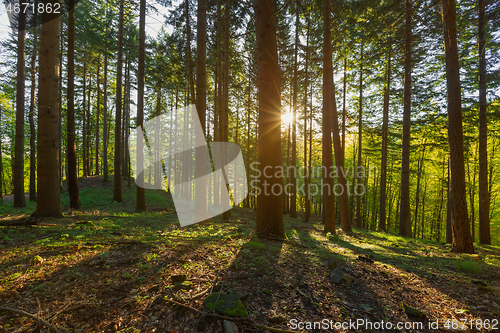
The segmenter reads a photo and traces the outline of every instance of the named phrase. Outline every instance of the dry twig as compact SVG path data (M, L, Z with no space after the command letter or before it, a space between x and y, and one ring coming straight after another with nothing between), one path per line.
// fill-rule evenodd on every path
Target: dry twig
M3 310L13 312L27 316L38 321L51 329L55 332L58 333L63 333L59 329L50 323L46 321L35 315L28 313L24 311L8 307L2 306L0 306L0 310Z

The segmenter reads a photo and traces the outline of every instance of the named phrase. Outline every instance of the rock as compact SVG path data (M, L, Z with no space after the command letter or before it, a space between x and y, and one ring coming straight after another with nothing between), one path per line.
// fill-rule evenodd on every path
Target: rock
M349 285L352 283L353 277L347 274L342 271L335 269L330 274L330 281L336 284L340 284L343 282Z
M404 303L402 303L402 308L403 310L406 314L420 319L425 317L425 314L422 312Z
M224 332L227 333L237 333L238 331L237 327L233 322L226 320L223 321L224 327Z
M181 282L174 282L174 285L176 289L180 289L187 290L193 289L192 288L193 283L190 281L185 281Z
M186 280L187 279L186 275L172 275L171 277L171 281L175 283L176 282L182 282Z
M278 316L274 316L269 319L269 322L276 324L279 324L287 321L288 320L284 317L279 315Z
M246 301L246 300L249 295L250 294L246 291L239 289L231 289L228 291L230 294L234 294L239 296L241 301L243 302Z
M204 302L204 305L208 310L217 312L219 314L231 317L247 317L248 313L244 306L242 301L240 295L233 293L224 294L220 293L216 293L207 297Z

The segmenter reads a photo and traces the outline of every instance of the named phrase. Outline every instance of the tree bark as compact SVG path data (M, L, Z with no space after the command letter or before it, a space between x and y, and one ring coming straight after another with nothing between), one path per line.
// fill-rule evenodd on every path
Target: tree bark
M283 181L281 177L276 177L275 172L281 167L280 113L281 106L280 85L280 70L278 64L275 15L276 11L274 0L255 0L255 17L257 52L258 76L259 122L258 150L259 170L259 185L263 185L266 180L270 188L275 185L281 188L283 187ZM257 195L256 228L257 235L264 237L268 236L284 238L285 234L283 221L282 200L282 195L276 195L271 192L264 192L265 188L260 186L261 193ZM266 166L266 174L272 177L265 177L263 171Z
M100 92L101 94L100 87L100 72L101 60L101 56L99 53L97 68L97 103L96 101L97 107L96 121L95 136L95 175L99 175L100 173L99 162L99 152L100 138L99 133L100 133L99 129L100 121Z
M384 94L383 114L382 135L382 151L381 164L380 187L380 215L378 229L382 231L386 231L386 221L387 181L387 166L388 144L388 119L390 95L391 73L391 65L392 47L389 42L389 48L387 57L386 84Z
M333 103L331 94L333 86L332 77L333 79L331 36L331 17L330 0L324 0L324 33L323 56L323 113L322 136L322 155L323 177L322 189L323 205L323 213L324 231L336 234L335 219L335 205L334 207L335 198L333 194L334 178L329 176L333 169L332 140L332 118Z
M74 0L69 0L68 25L68 75L67 98L67 133L68 179L68 191L70 199L70 208L79 209L81 205L80 203L79 188L77 173L76 148L75 139L75 125L74 102L74 80L75 74L74 67L74 45L75 39L74 35L75 31L74 4Z
M474 253L467 208L465 182L463 136L461 98L461 93L458 56L456 24L456 7L455 0L442 0L442 13L444 33L446 64L447 87L448 97L448 134L450 157L450 194L452 238L452 243L453 251L461 253Z
M107 89L108 61L108 26L106 23L105 35L104 58L104 71L103 94L103 182L108 181L108 119L107 96ZM106 0L106 18L108 11L108 5Z
M296 121L297 107L298 81L298 59L299 37L300 20L299 17L299 1L297 0L295 2L296 7L295 38L294 61L293 88L293 109L292 132L292 154L291 163L292 171L290 179L291 184L290 207L290 215L293 219L297 217L297 186L296 171L297 139L297 125Z
M21 10L18 15L17 52L17 79L16 102L15 148L14 167L13 172L14 198L13 207L26 207L24 188L24 113L25 71L25 44L26 22L26 14Z
M412 37L412 0L406 0L406 30L405 53L405 67L404 90L404 104L402 148L401 181L401 189L400 193L401 197L400 204L401 204L400 213L400 226L399 235L407 237L412 237L411 222L410 199L410 148L411 106L411 90L412 88L411 77Z
M309 222L310 212L310 169L311 153L308 160L307 151L308 151L307 138L308 130L307 132L308 120L308 86L309 82L308 81L309 77L308 73L309 57L309 45L310 23L310 19L308 15L307 20L306 46L305 53L305 68L304 70L305 74L304 93L304 169L307 170L304 177L305 193L304 203L305 207L304 212L304 218L305 222ZM311 123L311 127L310 131L312 131L312 121ZM312 117L312 110L311 115Z
M361 178L359 177L359 173L362 167L362 114L363 104L363 63L364 59L363 48L363 41L361 42L360 59L360 67L359 90L359 102L358 125L358 152L356 176L356 189L361 183ZM363 223L361 209L361 196L356 194L356 227L361 228Z
M144 170L144 148L143 150L144 141L143 137L144 133L144 98L145 68L145 28L146 6L146 0L140 0L140 9L139 42L138 84L137 119L137 127L141 127L142 135L138 135L137 139L136 158L136 170ZM144 211L146 208L145 193L144 172L136 174L136 211Z
M33 18L34 22L33 35L34 36L33 43L33 49L31 61L31 81L30 104L29 116L30 136L30 167L29 196L29 200L36 202L36 127L34 118L36 98L35 99L36 91L36 66L37 44L37 36L36 13L35 13Z
M486 64L485 51L486 47L485 28L486 24L485 11L485 0L478 0L479 16L479 30L478 34L479 62L479 242L482 244L491 244L490 223L489 215L490 211L490 203L488 187L488 168L487 145L487 112L486 89Z
M222 95L223 103L221 106L222 114L221 122L222 128L222 137L220 141L224 142L228 142L229 136L229 124L228 126L229 118L229 72L230 68L229 63L230 41L230 10L231 0L226 0L225 6L224 17L224 31L223 62L223 97ZM223 212L222 219L228 221L231 215L231 211L230 210ZM227 187L228 193L230 189L228 184L227 183ZM227 179L226 175L223 177Z
M122 202L121 177L121 134L122 100L122 94L123 48L123 35L124 13L124 0L120 0L119 19L118 44L117 61L117 72L116 95L116 104L115 127L115 145L114 168L114 192L113 201Z
M37 139L38 145L37 149L38 153L37 168L37 191L38 195L37 200L37 207L32 216L39 217L45 216L58 217L62 217L60 198L59 169L60 162L58 157L59 143L59 130L60 122L58 117L59 111L58 87L59 47L61 16L58 14L43 12L42 17L41 38L40 43L39 72L38 111L38 132ZM58 1L49 1L53 4L58 3Z

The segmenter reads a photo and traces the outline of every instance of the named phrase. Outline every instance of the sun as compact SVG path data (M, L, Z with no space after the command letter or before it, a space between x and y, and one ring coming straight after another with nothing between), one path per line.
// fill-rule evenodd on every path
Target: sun
M289 112L287 112L283 114L282 113L281 118L282 124L287 125L291 124L293 121L293 113Z

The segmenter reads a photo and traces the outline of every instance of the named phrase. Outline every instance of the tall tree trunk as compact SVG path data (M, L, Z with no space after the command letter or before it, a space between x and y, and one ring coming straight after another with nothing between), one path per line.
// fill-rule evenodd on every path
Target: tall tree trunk
M258 184L262 184L266 181L270 184L270 188L276 184L282 188L283 182L282 177L275 177L275 172L281 167L280 112L281 107L280 84L280 70L278 64L275 15L276 11L274 0L255 0L255 19L257 50L258 78L259 120L258 155L260 176ZM257 235L265 237L269 236L283 238L285 234L283 221L282 196L271 193L265 193L263 186L257 197L256 228ZM266 168L266 173L272 177L264 177L263 171L266 166L270 172Z
M75 31L74 4L74 0L69 0L68 25L68 75L67 98L67 149L68 171L68 191L70 199L70 208L79 209L81 205L80 204L79 187L77 175L77 169L75 135L75 124L74 101L74 79L75 75L74 68L74 45L75 39L74 35Z
M29 200L36 202L36 127L34 119L35 107L36 100L35 96L36 90L36 66L37 44L37 36L36 13L35 13L33 18L34 22L33 35L34 36L33 43L33 49L31 61L31 81L30 104L29 115L30 137L30 178L29 185Z
M99 150L100 140L99 136L100 130L99 131L100 119L100 92L101 94L100 87L100 70L101 60L101 56L99 53L97 68L97 103L96 101L97 107L96 121L95 136L95 175L99 175L100 173L99 162Z
M198 0L197 17L197 64L196 68L197 72L196 79L196 108L203 132L202 136L196 135L195 139L197 146L206 144L205 138L206 130L206 44L207 40L206 21L206 0ZM195 192L196 212L202 215L195 220L201 220L206 216L208 208L207 203L207 185L205 181L198 182L195 182ZM202 152L196 159L195 171L197 174L197 178L204 176L205 166L207 163L205 152Z
M188 72L189 91L190 99L190 104L195 104L195 96L194 83L192 63L191 52L191 30L190 21L189 4L189 0L185 0L186 12L185 11L186 27L186 50L187 54Z
M409 169L410 163L410 142L411 112L411 90L412 86L411 79L412 36L412 0L406 0L406 30L405 53L405 67L404 90L404 104L402 148L401 181L401 189L400 193L401 197L400 220L400 226L399 235L408 237L412 237L411 222L410 199L410 173Z
M2 147L2 136L0 132L0 203L4 204L3 203L3 189L4 191L3 184L4 180L3 175L3 166ZM2 116L2 110L0 107L0 120Z
M26 14L21 10L18 15L17 55L17 79L16 102L16 115L15 138L15 142L14 173L13 177L14 183L14 207L26 207L24 188L24 120L24 107L25 77L25 43L26 21Z
M308 162L311 161L311 155L309 155L309 161L308 160L307 152L308 148L307 141L307 135L308 115L307 111L308 107L308 83L309 74L308 76L309 54L309 44L310 22L309 15L307 18L307 25L305 57L305 69L304 98L304 169L306 170L304 178L305 195L304 202L305 208L304 210L305 222L309 222L310 212L310 168ZM311 124L311 132L312 130L312 122ZM311 113L312 116L312 110Z
M464 165L463 129L462 120L461 95L458 55L456 25L456 15L455 0L442 0L442 13L444 33L446 64L447 87L448 97L448 134L450 157L450 193L452 240L453 251L461 253L474 253L467 208Z
M346 98L347 78L347 56L344 60L343 84L343 102L342 123L342 148L344 157L345 159L345 147L346 117Z
M104 71L103 94L103 182L106 182L108 179L108 119L107 94L107 89L108 61L108 25L106 24L105 34L104 61ZM106 1L106 14L108 11L108 5Z
M144 98L145 68L145 28L146 6L146 0L140 0L140 14L139 37L139 51L138 58L139 56L138 71L138 87L137 122L136 126L141 128L142 135L137 135L136 162L136 170L144 170L144 148L143 150L144 142ZM146 210L145 193L144 172L136 173L136 211L142 211Z
M382 231L386 231L386 202L387 198L386 193L387 166L388 144L388 119L389 107L390 95L391 73L391 66L392 46L389 44L388 56L387 57L386 84L384 94L383 114L382 135L382 150L381 165L380 188L380 215L378 229Z
M63 191L63 186L62 182L63 176L63 169L64 163L63 165L62 150L62 129L63 117L62 112L63 84L63 57L62 57L64 45L63 25L61 19L60 32L60 45L59 68L59 78L58 83L59 93L58 91L59 97L59 107L58 111L59 127L58 125L59 133L59 143L58 147L59 147L58 153L59 161L59 189L61 194Z
M223 62L223 74L223 102L221 110L223 112L221 121L222 127L222 142L229 142L229 128L228 124L229 120L229 72L230 68L229 63L230 41L230 10L231 0L226 0L225 6L224 17L224 31ZM222 219L225 220L229 220L231 214L230 210L223 212ZM227 184L227 189L229 193L229 184ZM226 174L224 178L228 179Z
M479 45L479 242L482 244L491 244L490 223L489 215L490 211L490 203L488 187L488 168L487 145L487 112L486 89L486 66L485 51L486 47L485 30L486 23L485 14L485 0L478 0L479 16L479 30L478 35Z
M358 156L357 160L356 181L356 189L361 183L361 179L359 176L362 166L362 120L363 98L363 63L364 59L363 48L363 41L361 42L360 57L360 61L359 96L359 102L358 125ZM356 195L356 227L362 227L363 221L361 211L361 195Z
M297 0L295 2L296 7L295 38L294 63L293 86L293 109L292 132L292 160L291 162L292 170L290 182L291 182L290 209L290 215L293 219L297 217L297 186L296 171L297 139L297 105L298 83L298 59L299 37L300 20L299 17L299 1Z
M87 89L87 110L86 114L87 118L86 137L87 142L86 144L87 152L86 150L87 162L87 175L90 176L92 175L92 169L91 165L92 155L91 150L92 152L91 143L91 101L92 79L92 75L90 70L89 73L89 81Z
M62 213L60 200L59 167L60 161L58 160L59 128L60 123L58 117L59 110L58 85L59 47L61 16L58 14L43 12L42 19L39 65L39 80L44 83L39 85L38 98L38 133L37 140L38 144L37 169L37 207L32 216L38 217L45 216L62 217ZM60 3L57 1L48 1L53 4Z
M82 119L82 156L83 174L83 178L87 178L87 171L88 173L87 164L87 117L86 112L87 109L86 105L87 91L87 63L84 59L83 80L83 99L82 110L83 114Z
M122 98L122 94L123 48L124 1L125 0L120 0L119 19L118 44L117 61L117 72L116 95L115 136L115 145L114 168L114 192L113 201L122 202L121 177L121 136Z
M336 234L335 219L335 205L334 207L335 198L333 194L334 178L329 176L333 168L332 141L332 116L333 104L331 92L333 87L332 49L331 44L331 17L330 0L324 0L324 34L323 57L323 110L322 139L322 155L323 177L322 189L323 203L323 213L324 231ZM325 190L325 184L327 189Z
M446 223L446 243L451 244L452 242L452 235L451 216L451 209L452 209L450 196L451 176L451 169L450 165L451 161L449 154L448 155L448 165L447 186L447 205L446 210L447 208Z

